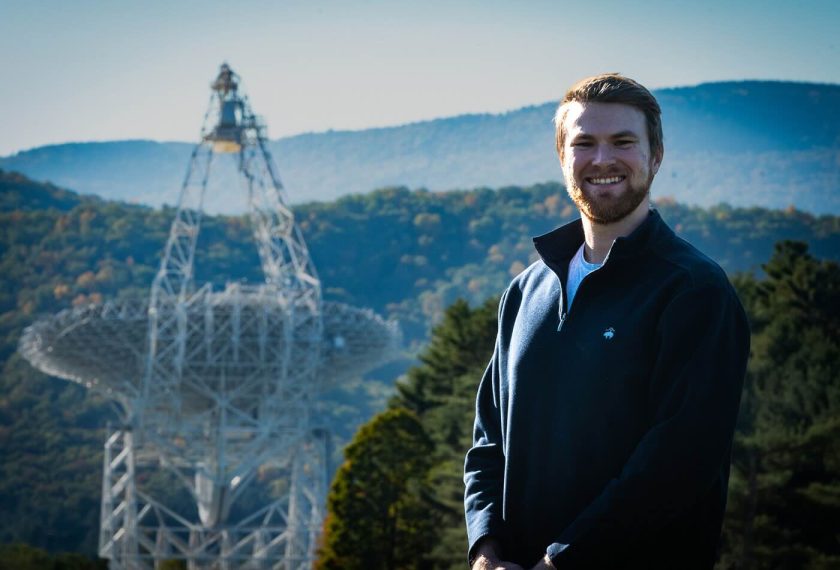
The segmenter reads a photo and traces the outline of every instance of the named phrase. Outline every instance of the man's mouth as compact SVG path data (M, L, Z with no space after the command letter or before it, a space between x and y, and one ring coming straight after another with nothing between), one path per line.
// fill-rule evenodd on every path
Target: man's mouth
M626 178L623 176L611 176L609 177L589 177L584 179L588 182L593 185L607 185L619 183Z

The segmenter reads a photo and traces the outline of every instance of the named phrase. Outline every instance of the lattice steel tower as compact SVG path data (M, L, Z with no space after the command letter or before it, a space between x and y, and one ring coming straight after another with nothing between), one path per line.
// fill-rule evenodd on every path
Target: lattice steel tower
M186 560L189 569L286 569L310 567L321 526L328 481L328 431L317 423L313 406L319 393L394 356L400 340L397 328L368 310L322 301L320 281L287 201L268 148L265 129L239 90L239 77L225 63L214 83L201 141L193 151L164 253L148 300L112 302L67 310L37 322L23 332L19 351L39 370L97 389L119 403L121 426L105 442L99 555L109 559L111 569L151 569L166 559ZM248 208L265 282L255 287L230 283L220 292L194 283L194 267L204 199L215 155L232 154ZM284 495L243 515L231 517L231 508L267 464L285 474ZM194 517L156 499L137 474L164 468L182 482L195 502Z

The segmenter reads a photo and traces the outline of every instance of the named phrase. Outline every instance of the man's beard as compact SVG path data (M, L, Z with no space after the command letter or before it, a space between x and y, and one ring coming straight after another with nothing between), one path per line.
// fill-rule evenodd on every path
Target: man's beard
M628 187L626 191L617 197L602 198L589 195L569 176L566 177L567 191L572 200L584 216L596 224L604 225L614 223L623 219L631 213L648 197L654 174L650 173L645 183L634 185L628 181Z

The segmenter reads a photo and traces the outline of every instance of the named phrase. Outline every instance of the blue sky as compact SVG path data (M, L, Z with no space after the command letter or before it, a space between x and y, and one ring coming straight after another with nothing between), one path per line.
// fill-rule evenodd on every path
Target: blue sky
M574 79L604 71L620 71L654 88L736 79L774 79L840 83L840 41L835 28L840 20L840 1L718 0L583 1L501 0L277 0L147 0L143 2L92 0L0 0L0 63L4 72L0 113L0 156L49 143L137 138L195 141L209 96L208 85L224 60L240 74L255 111L265 117L272 138L304 132L392 125L470 112L499 112L557 99Z

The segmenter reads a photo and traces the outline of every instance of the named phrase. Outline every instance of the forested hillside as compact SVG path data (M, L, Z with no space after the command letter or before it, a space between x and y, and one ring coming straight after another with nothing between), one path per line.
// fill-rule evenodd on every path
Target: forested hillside
M147 293L174 212L86 197L0 170L0 455L0 543L20 541L52 551L94 552L98 523L102 444L107 420L113 417L109 405L77 385L47 377L31 369L14 351L21 331L39 315L113 298ZM560 185L543 185L435 193L394 187L323 203L306 203L294 209L322 279L325 297L371 308L400 322L410 354L426 345L431 324L442 320L445 309L460 297L475 305L499 294L511 277L534 259L530 238L574 217L574 211ZM772 256L774 242L787 238L807 242L814 257L836 259L840 253L840 217L816 216L793 210L740 209L722 205L703 210L664 200L657 205L664 218L682 235L719 261L728 272L755 271ZM206 216L203 222L198 254L197 279L221 286L226 280L261 280L246 218L233 216ZM407 368L406 362L331 394L336 425L348 439L358 425L384 407L397 375Z

